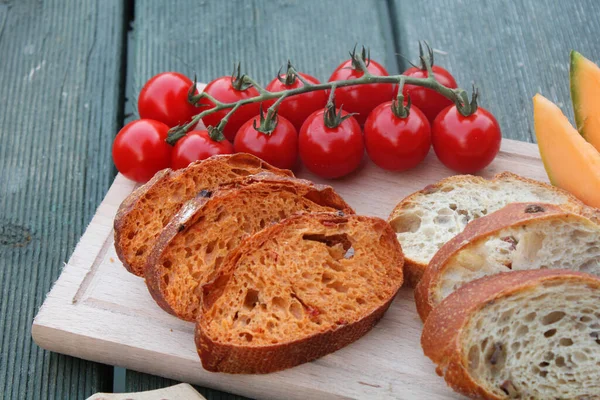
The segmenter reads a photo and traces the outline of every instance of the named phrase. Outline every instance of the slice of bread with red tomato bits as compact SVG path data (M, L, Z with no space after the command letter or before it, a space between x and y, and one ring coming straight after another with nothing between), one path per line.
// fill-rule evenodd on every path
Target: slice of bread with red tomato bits
M278 169L250 154L241 153L232 155L218 155L205 160L192 163L186 168L174 171L170 169L161 170L147 183L134 191L122 202L114 222L116 252L126 269L135 275L143 276L147 258L160 233L185 202L193 198L202 190L213 190L220 185L251 175L263 172L284 176L293 176L291 171Z
M198 319L196 331L196 345L204 368L210 371L233 373L268 373L292 367L336 351L366 334L383 316L403 282L403 257L401 249L390 226L384 220L370 217L324 213L315 213L291 217L248 238L226 260L223 267L213 282L204 286L203 307Z
M323 212L334 212L353 213L352 209L331 187L315 185L308 181L286 177L265 178L259 181L246 184L235 184L222 186L214 192L202 191L199 196L185 204L180 211L169 223L160 235L148 261L146 269L146 282L152 296L163 309L184 320L195 321L199 309L201 285L209 282L221 266L228 253L236 248L243 239L274 223L298 213Z

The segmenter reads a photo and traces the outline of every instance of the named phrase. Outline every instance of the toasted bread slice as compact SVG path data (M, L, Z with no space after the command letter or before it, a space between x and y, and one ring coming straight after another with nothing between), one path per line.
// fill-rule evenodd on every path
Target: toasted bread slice
M221 265L227 254L238 246L242 239L280 220L297 213L327 211L342 211L346 213L354 212L330 186L316 186L308 181L292 178L279 178L275 180L267 177L257 183L252 181L223 186L213 193L202 191L199 196L185 204L162 232L148 260L146 271L146 282L152 296L162 308L184 320L195 321L198 310L200 285L208 282Z
M323 213L314 213L291 217L248 238L226 260L222 269L213 282L204 286L203 309L197 321L196 343L204 368L210 371L233 373L268 373L301 364L335 351L358 339L370 330L383 315L403 282L402 268L403 258L401 249L392 230L384 220L363 216Z
M415 291L415 299L420 316L424 321L433 308L454 291L466 283L485 276L513 270L546 269L567 269L590 273L600 276L600 225L597 212L589 208L588 217L578 213L574 213L571 207L540 203L513 203L498 211L473 221L468 224L463 232L453 238L438 251L427 268Z
M160 233L185 202L196 196L200 190L213 190L218 186L246 176L264 172L285 176L293 176L291 171L278 169L250 154L238 153L239 154L214 156L208 159L192 163L186 168L175 171L168 169L160 171L147 183L130 194L120 206L114 223L116 252L126 269L136 275L143 276L147 258Z
M424 352L437 366L436 370L454 390L472 398L483 399L600 399L600 285L600 279L594 275L565 270L530 270L503 273L478 279L465 285L450 295L432 311L424 326L421 342Z
M573 203L581 204L576 198L562 190L540 182L520 177L511 173L505 172L495 176L492 180L470 175L457 175L442 180L408 196L397 205L389 217L389 221L396 233L405 253L405 279L412 288L416 285L435 253L451 238L463 231L469 221L491 213L512 202L540 202L556 204Z

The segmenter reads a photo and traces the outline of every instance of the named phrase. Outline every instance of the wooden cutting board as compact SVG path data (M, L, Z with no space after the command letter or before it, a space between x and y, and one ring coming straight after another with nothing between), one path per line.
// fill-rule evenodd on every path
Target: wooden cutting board
M199 394L192 386L184 383L161 389L141 392L129 393L97 393L86 399L88 400L179 400L183 399L188 400L206 400L206 398Z
M458 398L435 373L433 364L423 355L419 342L422 325L417 315L412 297L412 290L404 287L379 324L363 338L341 350L310 363L277 373L251 376L211 373L203 370L196 353L193 338L194 324L177 319L161 310L151 298L142 279L127 272L116 256L113 241L113 219L120 203L136 187L134 183L118 175L59 278L48 295L33 323L33 338L38 345L52 351L201 385L256 398L275 399L339 399L343 398L370 399L439 399ZM332 185L358 213L386 218L396 204L405 196L453 173L438 162L431 151L427 159L413 170L402 173L387 172L366 161L356 173L342 180L326 181L317 178L306 171L298 171L300 177ZM504 139L498 158L481 174L488 177L505 170L543 181L547 180L536 145Z

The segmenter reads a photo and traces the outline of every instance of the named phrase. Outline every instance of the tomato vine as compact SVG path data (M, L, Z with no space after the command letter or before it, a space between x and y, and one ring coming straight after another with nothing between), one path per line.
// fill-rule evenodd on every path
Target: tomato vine
M433 72L433 52L430 46L426 43L427 53L425 53L420 44L420 62L427 71L427 78L419 78L403 75L376 76L370 73L367 68L369 58L364 49L360 54L354 49L350 54L354 66L362 70L363 74L360 78L313 84L305 80L292 64L288 62L287 77L294 77L302 82L303 86L294 89L275 92L268 91L246 74L240 75L238 64L237 74L232 75L232 81L241 88L253 87L258 91L259 95L230 103L225 103L218 100L206 92L195 94L196 86L196 78L188 94L188 101L196 106L202 99L206 99L213 103L214 107L196 114L187 124L171 128L166 142L173 145L200 121L205 116L224 110L230 110L214 129L222 132L229 119L241 106L277 99L267 110L266 121L272 120L276 116L278 107L284 99L312 91L325 90L335 91L336 88L350 86L378 83L394 83L399 85L399 101L403 101L402 90L405 84L419 86L431 89L454 102L459 113L466 117L477 111L477 91L474 86L471 101L465 89L446 87L437 81Z

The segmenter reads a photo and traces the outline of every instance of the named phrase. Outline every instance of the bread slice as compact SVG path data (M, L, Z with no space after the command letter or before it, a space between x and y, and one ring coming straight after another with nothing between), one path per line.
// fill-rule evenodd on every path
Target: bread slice
M346 213L354 212L329 186L317 186L308 181L291 178L271 178L267 177L258 182L250 181L222 187L213 193L204 191L197 197L184 205L181 210L169 223L163 231L150 255L146 269L146 282L152 296L162 308L184 320L195 321L199 305L199 296L200 285L209 282L221 265L227 254L238 246L242 239L280 220L297 213L327 211L342 211Z
M495 176L491 181L477 176L461 175L449 177L407 197L399 203L391 213L389 220L405 252L405 277L411 288L417 284L429 262L441 246L463 230L469 221L491 213L512 202L540 202L557 204L570 203L582 204L576 198L562 190L540 182L520 177L511 173L505 172Z
M196 331L196 345L204 368L210 371L233 373L267 373L291 367L317 358L337 350L360 338L369 331L384 314L403 282L402 268L403 258L401 249L392 230L384 220L363 216L323 213L291 217L246 239L226 261L215 281L204 286L203 310L199 316Z
M472 398L485 399L600 399L600 279L594 275L565 270L531 270L497 274L468 283L453 293L434 309L425 323L421 342L424 352L437 366L436 370L454 390Z
M158 172L149 182L132 192L123 202L119 208L114 224L116 253L126 269L136 275L143 276L147 257L162 230L186 201L194 197L202 189L212 190L222 184L230 182L236 179L266 171L275 174L285 176L293 176L291 171L278 169L250 154L238 153L239 154L214 156L208 159L192 163L186 168L175 171L168 169Z
M466 229L443 246L436 254L430 263L415 290L416 307L423 321L433 308L454 291L464 284L484 276L515 270L544 269L567 269L591 273L600 277L600 225L597 212L590 209L586 216L573 212L572 207L540 203L512 203L498 211L473 221L467 225Z

